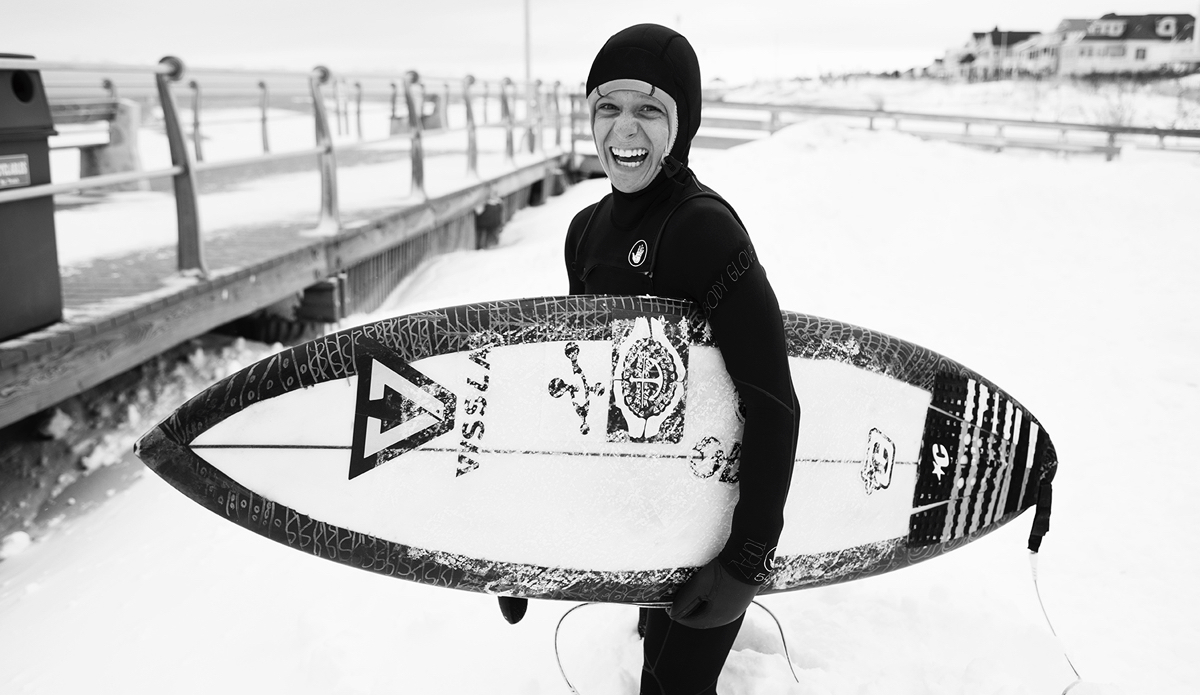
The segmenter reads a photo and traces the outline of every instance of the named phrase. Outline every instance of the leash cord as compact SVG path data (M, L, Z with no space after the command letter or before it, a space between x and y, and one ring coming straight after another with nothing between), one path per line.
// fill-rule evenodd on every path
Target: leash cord
M783 648L785 658L795 681L798 685L800 682L794 668L790 655L784 631L780 622L774 614L762 604L756 600L751 602L768 614L774 622L779 632Z
M1061 640L1053 626L1043 602L1040 592L1040 588L1038 584L1038 553L1030 551L1029 558L1032 578L1036 596L1041 610L1052 635L1059 640L1061 646ZM1082 678L1067 653L1065 647L1063 647L1063 654L1064 658L1074 674L1076 679L1063 690L1063 695L1067 695L1067 693L1082 682Z

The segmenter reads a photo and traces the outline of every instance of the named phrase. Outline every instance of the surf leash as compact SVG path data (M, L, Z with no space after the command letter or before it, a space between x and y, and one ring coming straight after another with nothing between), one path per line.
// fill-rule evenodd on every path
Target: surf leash
M1035 592L1040 608L1052 635L1059 640L1064 658L1074 674L1076 679L1063 690L1063 695L1067 695L1072 689L1083 682L1082 678L1070 658L1050 619L1041 596L1038 581L1038 555L1043 537L1048 532L1051 513L1053 468L1048 476L1042 481L1039 487L1034 519L1028 543L1030 569Z
M1059 640L1063 653L1064 658L1074 674L1076 679L1063 690L1063 695L1067 695L1072 689L1083 682L1079 673L1069 656L1051 621L1041 596L1038 581L1038 552L1030 550L1029 559L1033 584L1040 608L1052 635Z
M556 661L562 677L572 695L580 695L569 679L562 664L559 646L559 635L562 624L570 614L583 607L601 605L597 603L580 603L566 611L560 618L556 626L554 634L554 648ZM795 682L800 683L792 662L785 634L782 625L774 613L756 600L751 602L765 612L774 622L779 633L783 649L783 653ZM662 607L669 604L655 603L657 604L648 604L649 607Z
M751 603L757 606L765 612L775 623L780 635L783 648L784 655L794 679L798 685L800 682L794 668L790 655L783 627L777 617L768 609L756 600Z
M556 626L554 634L554 648L556 660L562 677L572 695L580 695L572 684L566 674L562 664L559 648L559 633L564 620L572 613L577 610L586 606L599 605L595 603L581 603L571 608L561 616Z

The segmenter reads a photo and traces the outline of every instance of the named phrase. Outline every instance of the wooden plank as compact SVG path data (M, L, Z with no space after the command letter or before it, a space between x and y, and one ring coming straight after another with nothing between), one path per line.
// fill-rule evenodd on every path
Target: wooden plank
M49 104L52 120L56 125L90 123L100 121L112 121L116 116L118 104L115 100L107 99L82 99L69 101L53 101Z
M89 317L89 306L76 308L70 323L60 322L48 328L0 343L0 427L41 411L140 364L189 339L276 302L414 237L467 216L492 197L511 195L546 177L566 163L566 154L545 159L410 208L394 212L332 238L313 240L311 245L254 266L167 292L157 291L129 298L127 308L113 312L97 304Z
M770 122L756 119L746 119L724 118L710 117L706 116L702 118L701 127L733 129L744 130L756 130L771 131L771 126Z
M708 149L725 150L740 145L755 141L757 138L745 138L722 136L717 136L698 134L693 138L692 143L693 147L704 149Z
M60 134L48 137L48 145L51 150L101 146L110 144L110 133L107 127L82 130L59 131Z
M492 180L478 183L453 193L431 199L424 204L395 212L373 221L367 225L328 240L327 253L331 266L328 274L333 275L396 246L408 239L417 236L465 215L471 214L493 196L502 197L528 187L537 181L545 179L549 172L565 162L565 155L523 167Z
M291 253L284 257L205 282L205 288L185 301L183 293L171 297L157 309L146 312L134 307L119 315L95 321L102 328L91 334L87 327L62 324L26 337L28 341L51 346L35 358L11 364L0 373L0 426L4 426L49 407L124 372L193 337L273 303L326 277L327 262L322 248L318 246ZM73 340L62 340L68 332Z
M918 137L924 140L937 140L951 142L958 144L995 149L1013 148L1026 149L1034 149L1063 152L1089 153L1111 155L1120 153L1121 148L1100 144L1076 143L1045 139L1020 139L983 135L974 136L961 134L920 131L903 131L904 133Z

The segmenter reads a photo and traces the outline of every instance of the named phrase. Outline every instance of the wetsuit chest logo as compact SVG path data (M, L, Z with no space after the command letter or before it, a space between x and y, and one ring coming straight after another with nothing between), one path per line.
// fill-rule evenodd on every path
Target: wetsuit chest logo
M631 266L635 267L639 267L645 262L648 251L648 247L645 240L638 240L631 249L628 255L628 260Z

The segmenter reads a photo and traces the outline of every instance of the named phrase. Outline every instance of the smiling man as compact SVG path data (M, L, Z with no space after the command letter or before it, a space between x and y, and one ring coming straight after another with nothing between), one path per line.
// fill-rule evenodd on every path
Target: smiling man
M670 609L643 609L640 630L645 634L641 695L712 693L749 603L770 574L792 470L800 413L788 368L784 328L777 300L744 227L728 203L698 181L687 165L690 146L700 124L701 78L695 51L681 34L659 25L641 24L612 36L595 58L587 82L595 144L613 192L576 215L568 229L565 258L571 294L655 295L690 300L702 308L744 406L745 422L738 470L729 477L739 483L739 496L725 547L678 589ZM521 599L501 598L501 609L513 623L525 610Z
M678 131L677 112L673 99L649 85L634 80L623 80L610 83L592 91L593 135L603 167L615 189L625 193L633 193L646 187L655 178L670 147L671 134Z

